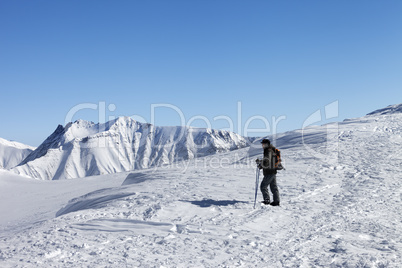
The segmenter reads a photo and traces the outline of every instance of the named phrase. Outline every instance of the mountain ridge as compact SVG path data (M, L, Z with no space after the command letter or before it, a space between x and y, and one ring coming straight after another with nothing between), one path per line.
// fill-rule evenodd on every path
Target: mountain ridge
M147 168L160 165L171 164L177 161L190 159L201 156L242 148L249 145L249 140L235 133L226 131L209 129L185 127L160 127L145 123L140 123L129 117L120 117L102 124L81 120L69 123L64 127L59 125L53 133L34 151L29 154L13 171L19 174L23 174L39 179L58 179L77 178L95 175L114 173L124 171Z
M58 125L54 132L38 147L33 151L26 153L20 162L16 161L9 168L19 165L12 170L17 173L40 179L51 179L74 178L147 168L154 166L175 163L173 162L246 147L260 138L246 138L231 132L203 128L156 126L146 123L140 123L129 117L119 117L104 123L96 123L83 120L67 123L66 126ZM309 144L311 139L308 135L300 136L300 134L309 132L310 128L296 130L269 136L278 146L288 147L290 141ZM365 116L387 115L402 112L402 104L395 104L371 112ZM354 119L345 119L344 122L348 122ZM319 139L324 140L328 137L323 136Z

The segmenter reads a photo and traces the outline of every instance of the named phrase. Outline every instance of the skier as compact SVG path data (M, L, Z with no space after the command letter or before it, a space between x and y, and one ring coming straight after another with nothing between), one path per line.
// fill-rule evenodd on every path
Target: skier
M268 139L262 139L261 143L264 150L264 158L261 160L257 159L256 161L259 166L259 169L263 169L263 173L264 177L261 183L260 188L264 199L263 203L266 205L279 206L280 204L279 193L276 180L277 169L275 167L274 151L274 147L273 147ZM273 203L270 202L270 197L268 189L269 185L273 196Z

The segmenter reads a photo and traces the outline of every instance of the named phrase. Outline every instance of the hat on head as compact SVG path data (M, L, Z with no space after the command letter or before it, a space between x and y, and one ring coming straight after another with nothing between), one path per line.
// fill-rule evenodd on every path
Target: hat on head
M270 140L266 139L263 139L261 142L261 144L266 144L270 145Z

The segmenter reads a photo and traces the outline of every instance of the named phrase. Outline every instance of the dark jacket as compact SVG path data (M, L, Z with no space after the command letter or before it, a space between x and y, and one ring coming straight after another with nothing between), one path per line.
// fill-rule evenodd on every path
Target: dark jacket
M277 174L277 169L276 171L275 166L274 149L272 145L267 148L264 149L264 157L262 160L260 167L261 168L263 169L263 175L266 176L274 174Z

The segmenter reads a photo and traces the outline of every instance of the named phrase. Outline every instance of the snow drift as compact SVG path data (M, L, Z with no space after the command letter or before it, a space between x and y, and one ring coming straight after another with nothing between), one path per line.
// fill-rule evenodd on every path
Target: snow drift
M190 159L215 153L228 151L245 147L249 145L249 141L245 138L232 132L208 129L184 127L157 127L153 125L138 122L129 117L120 117L114 120L101 124L80 120L68 124L64 127L60 125L44 142L13 170L17 173L44 180L68 179L133 170L173 163L177 161Z

